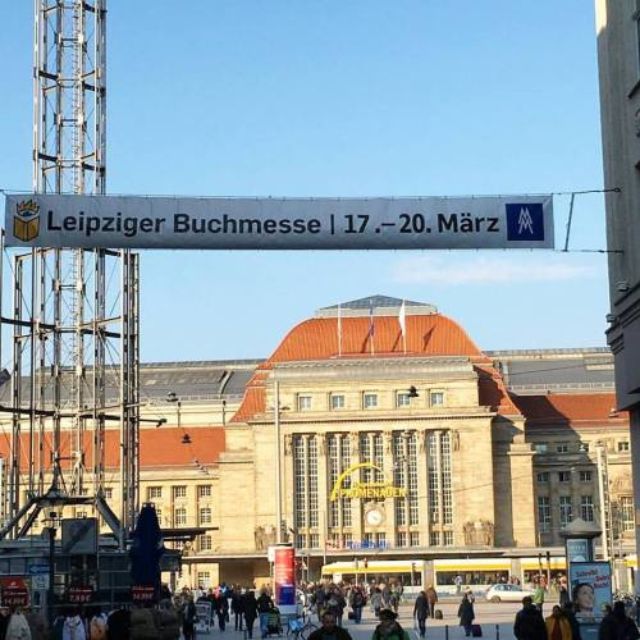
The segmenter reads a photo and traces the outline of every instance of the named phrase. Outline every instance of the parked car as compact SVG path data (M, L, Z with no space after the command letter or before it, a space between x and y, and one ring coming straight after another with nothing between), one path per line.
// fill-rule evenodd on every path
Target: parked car
M526 596L533 596L533 591L525 589L518 585L506 584L497 584L489 587L485 594L486 600L496 603L501 601L510 602L519 602Z

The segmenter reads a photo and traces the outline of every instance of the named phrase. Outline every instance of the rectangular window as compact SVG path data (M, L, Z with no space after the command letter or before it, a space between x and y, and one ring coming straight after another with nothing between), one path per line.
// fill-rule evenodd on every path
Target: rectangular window
M619 441L617 444L617 448L618 452L625 452L629 451L629 442L627 441Z
M584 483L588 483L592 481L592 472L590 471L580 471L579 474L579 478L580 482Z
M550 498L546 496L539 496L537 500L538 504L538 523L540 532L549 532L551 524L551 519Z
M401 407L409 407L411 403L411 399L409 393L405 392L398 392L396 395L396 407L400 408Z
M156 486L151 486L147 488L147 497L149 501L151 501L155 499L158 499L162 497L162 487Z
M208 551L212 549L212 535L200 535L199 538L199 547L200 551Z
M174 509L174 526L183 526L187 524L187 512L186 508L181 507Z
M202 485L198 486L198 498L202 498L209 497L212 495L212 486L210 485Z
M569 483L571 480L571 472L569 471L560 471L558 474L558 479L560 483Z
M430 406L433 407L444 406L444 392L440 391L431 391L429 395Z
M320 541L319 534L315 533L312 533L310 537L310 548L313 549L318 549L320 546Z
M589 452L589 443L587 442L580 442L579 447L579 451L582 452Z
M420 536L419 532L411 532L410 535L410 546L413 547L419 547L420 545Z
M540 454L546 454L548 451L548 444L546 443L537 443L534 445L535 453Z
M187 494L187 487L183 485L181 486L174 486L173 489L173 497L174 499L179 498L186 498Z
M198 572L197 575L198 584L197 586L203 589L208 590L212 585L210 572Z
M635 530L633 497L629 496L620 497L620 527L623 532Z
M440 546L440 532L431 532L429 537L430 545L431 546Z
M108 500L113 498L113 488L111 487L108 487L104 488L104 495L107 500Z
M365 393L363 396L363 407L366 409L376 408L378 405L378 398L377 394L371 393Z
M307 537L310 528L319 526L318 466L318 448L315 436L309 435L295 435L293 439L293 445L292 450L293 456L295 500L294 524L303 541L299 548L308 548Z
M443 534L443 542L444 546L453 546L453 532L451 531L444 531Z
M570 496L560 496L559 500L560 510L560 523L561 529L565 527L573 520L572 513L572 502Z
M212 521L212 510L208 506L204 508L200 508L199 513L199 517L200 525L206 524L210 524Z
M312 397L309 395L298 395L298 411L310 410L312 406Z
M594 509L593 496L589 495L582 495L581 498L581 517L584 521L589 522L594 522Z
M158 521L160 527L164 526L163 525L162 514L162 509L157 507L156 506L155 512L156 510L156 514Z
M540 483L548 483L549 481L549 472L540 472L538 473L537 474L537 482Z
M405 532L398 532L396 538L396 545L399 547L406 547L407 545L407 533Z
M567 442L560 442L556 444L556 452L559 453L568 453L569 451L569 443Z
M345 405L345 396L341 394L332 394L330 397L330 405L332 410L344 409Z

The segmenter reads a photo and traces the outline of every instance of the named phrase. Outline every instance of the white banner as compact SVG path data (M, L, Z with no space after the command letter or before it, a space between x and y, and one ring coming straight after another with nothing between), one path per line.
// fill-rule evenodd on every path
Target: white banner
M317 198L195 198L34 194L6 196L5 225L7 246L25 246L79 248L197 249L462 249L553 248L553 196L381 198Z

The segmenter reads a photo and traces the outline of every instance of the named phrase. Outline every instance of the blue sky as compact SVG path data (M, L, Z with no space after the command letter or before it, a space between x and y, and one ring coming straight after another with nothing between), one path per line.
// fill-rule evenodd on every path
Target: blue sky
M384 0L192 0L188 3L110 0L108 24L108 192L138 194L323 196L376 196L535 193L602 188L595 32L592 3L581 0L540 0L524 3L507 0ZM606 259L602 254L535 252L161 252L142 255L142 353L144 361L259 357L269 355L286 331L322 306L377 293L432 303L459 322L484 349L603 346L608 306ZM31 182L32 2L14 0L0 5L3 36L0 40L0 189L29 189ZM597 194L577 199L571 243L576 250L605 248L603 198ZM562 248L570 198L556 198L556 237Z

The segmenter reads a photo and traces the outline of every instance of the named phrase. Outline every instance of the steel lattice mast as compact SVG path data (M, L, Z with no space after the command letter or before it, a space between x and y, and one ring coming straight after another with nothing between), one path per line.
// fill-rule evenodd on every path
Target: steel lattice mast
M128 251L61 249L36 249L13 256L13 316L1 319L13 327L12 404L12 441L8 488L8 523L0 536L25 534L45 504L94 504L107 523L117 532L122 546L138 509L138 440L139 418L138 375L139 360L138 327L139 276L137 255ZM106 194L106 0L35 0L33 101L34 105L33 150L33 190L38 193ZM118 423L119 477L121 493L119 518L114 517L104 499L106 440L110 431L114 437Z

